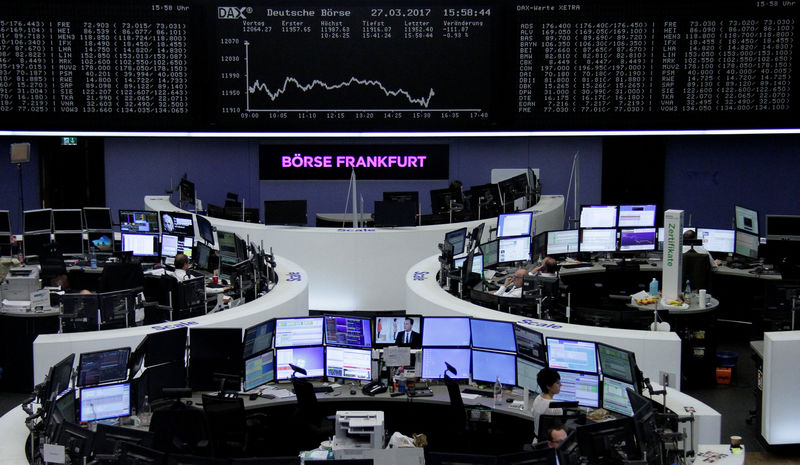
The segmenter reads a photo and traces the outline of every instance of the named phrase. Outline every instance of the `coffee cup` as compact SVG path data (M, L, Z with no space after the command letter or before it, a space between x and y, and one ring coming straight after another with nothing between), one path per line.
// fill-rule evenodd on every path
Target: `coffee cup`
M741 436L735 435L734 435L730 437L730 442L731 448L740 448L741 446L741 440L742 440Z

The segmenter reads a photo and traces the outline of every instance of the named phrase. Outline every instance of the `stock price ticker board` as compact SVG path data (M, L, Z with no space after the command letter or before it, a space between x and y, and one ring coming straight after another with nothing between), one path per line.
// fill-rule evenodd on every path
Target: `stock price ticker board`
M794 0L764 1L647 3L632 0L588 1L341 1L258 1L233 4L198 0L175 2L70 1L62 2L0 2L0 130L256 132L537 131L744 129L798 128L796 25L799 7Z

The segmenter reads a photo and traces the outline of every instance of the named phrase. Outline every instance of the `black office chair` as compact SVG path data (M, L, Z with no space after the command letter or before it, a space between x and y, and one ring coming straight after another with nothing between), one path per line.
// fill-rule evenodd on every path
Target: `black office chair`
M54 241L43 247L39 255L39 261L41 269L40 277L45 286L57 286L62 284L61 281L67 277L67 271L62 251Z
M167 455L163 453L150 448L128 443L120 443L120 449L117 463L120 465L164 465Z
M139 263L106 263L103 268L103 272L99 280L99 285L98 292L107 292L144 287L144 276L142 268Z
M323 412L318 403L312 384L307 379L292 377L292 382L297 401L297 406L291 417L290 422L293 428L292 436L295 440L295 450L308 450L316 448L323 441L332 436L334 432L333 421L325 417Z
M154 411L152 417L149 429L154 435L153 442L154 449L171 454L187 454L208 457L214 455L205 415L202 409L187 406L179 401L173 403L170 407Z
M94 442L93 443L93 455L104 454L118 454L123 443L136 445L150 448L153 444L154 434L150 432L129 428L98 423Z
M692 289L696 290L701 289L711 290L712 278L711 263L708 255L696 252L694 249L690 249L689 251L683 254L683 276L684 282L689 279Z
M244 403L243 398L227 398L214 395L202 394L203 407L210 430L210 434L216 457L240 457L244 455L248 444L248 436Z

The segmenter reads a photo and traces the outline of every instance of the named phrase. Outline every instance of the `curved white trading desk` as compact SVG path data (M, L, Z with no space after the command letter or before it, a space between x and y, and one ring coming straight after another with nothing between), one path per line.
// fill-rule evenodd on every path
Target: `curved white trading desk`
M497 218L439 225L392 228L325 228L274 226L234 221L208 217L209 221L219 229L236 233L245 238L292 260L309 273L309 308L316 310L349 310L366 311L399 310L405 308L405 292L404 277L407 270L420 260L438 252L437 244L442 242L446 232L465 227L469 230L485 222L484 238L489 238L489 229L497 227ZM542 196L540 202L526 211L533 211L533 231L557 230L563 227L564 196ZM147 209L158 211L179 211L177 207L171 204L168 196L147 196L144 203Z
M246 328L275 317L308 316L308 275L300 266L278 255L275 259L277 264L278 283L269 293L248 303L216 313L155 325L109 330L72 333L39 335L33 344L34 360L34 385L44 380L50 367L71 353L77 354L123 347L136 348L147 334L177 327L199 327Z

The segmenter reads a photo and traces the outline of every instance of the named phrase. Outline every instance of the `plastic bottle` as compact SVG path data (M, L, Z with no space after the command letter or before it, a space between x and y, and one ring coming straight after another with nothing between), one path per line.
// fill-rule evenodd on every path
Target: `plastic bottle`
M502 386L502 385L499 380L499 376L498 376L494 385L494 399L495 405L501 405L503 401Z
M97 260L96 256L95 247L91 245L90 250L90 265L92 269L96 269L97 267Z
M690 280L686 280L686 284L684 290L684 299L687 300L691 298L692 296L692 289L690 284Z
M649 286L649 294L655 296L657 296L659 292L659 283L657 279L653 278Z
M137 413L142 426L149 426L151 421L152 413L150 405L148 396L146 395L143 403L141 407Z

